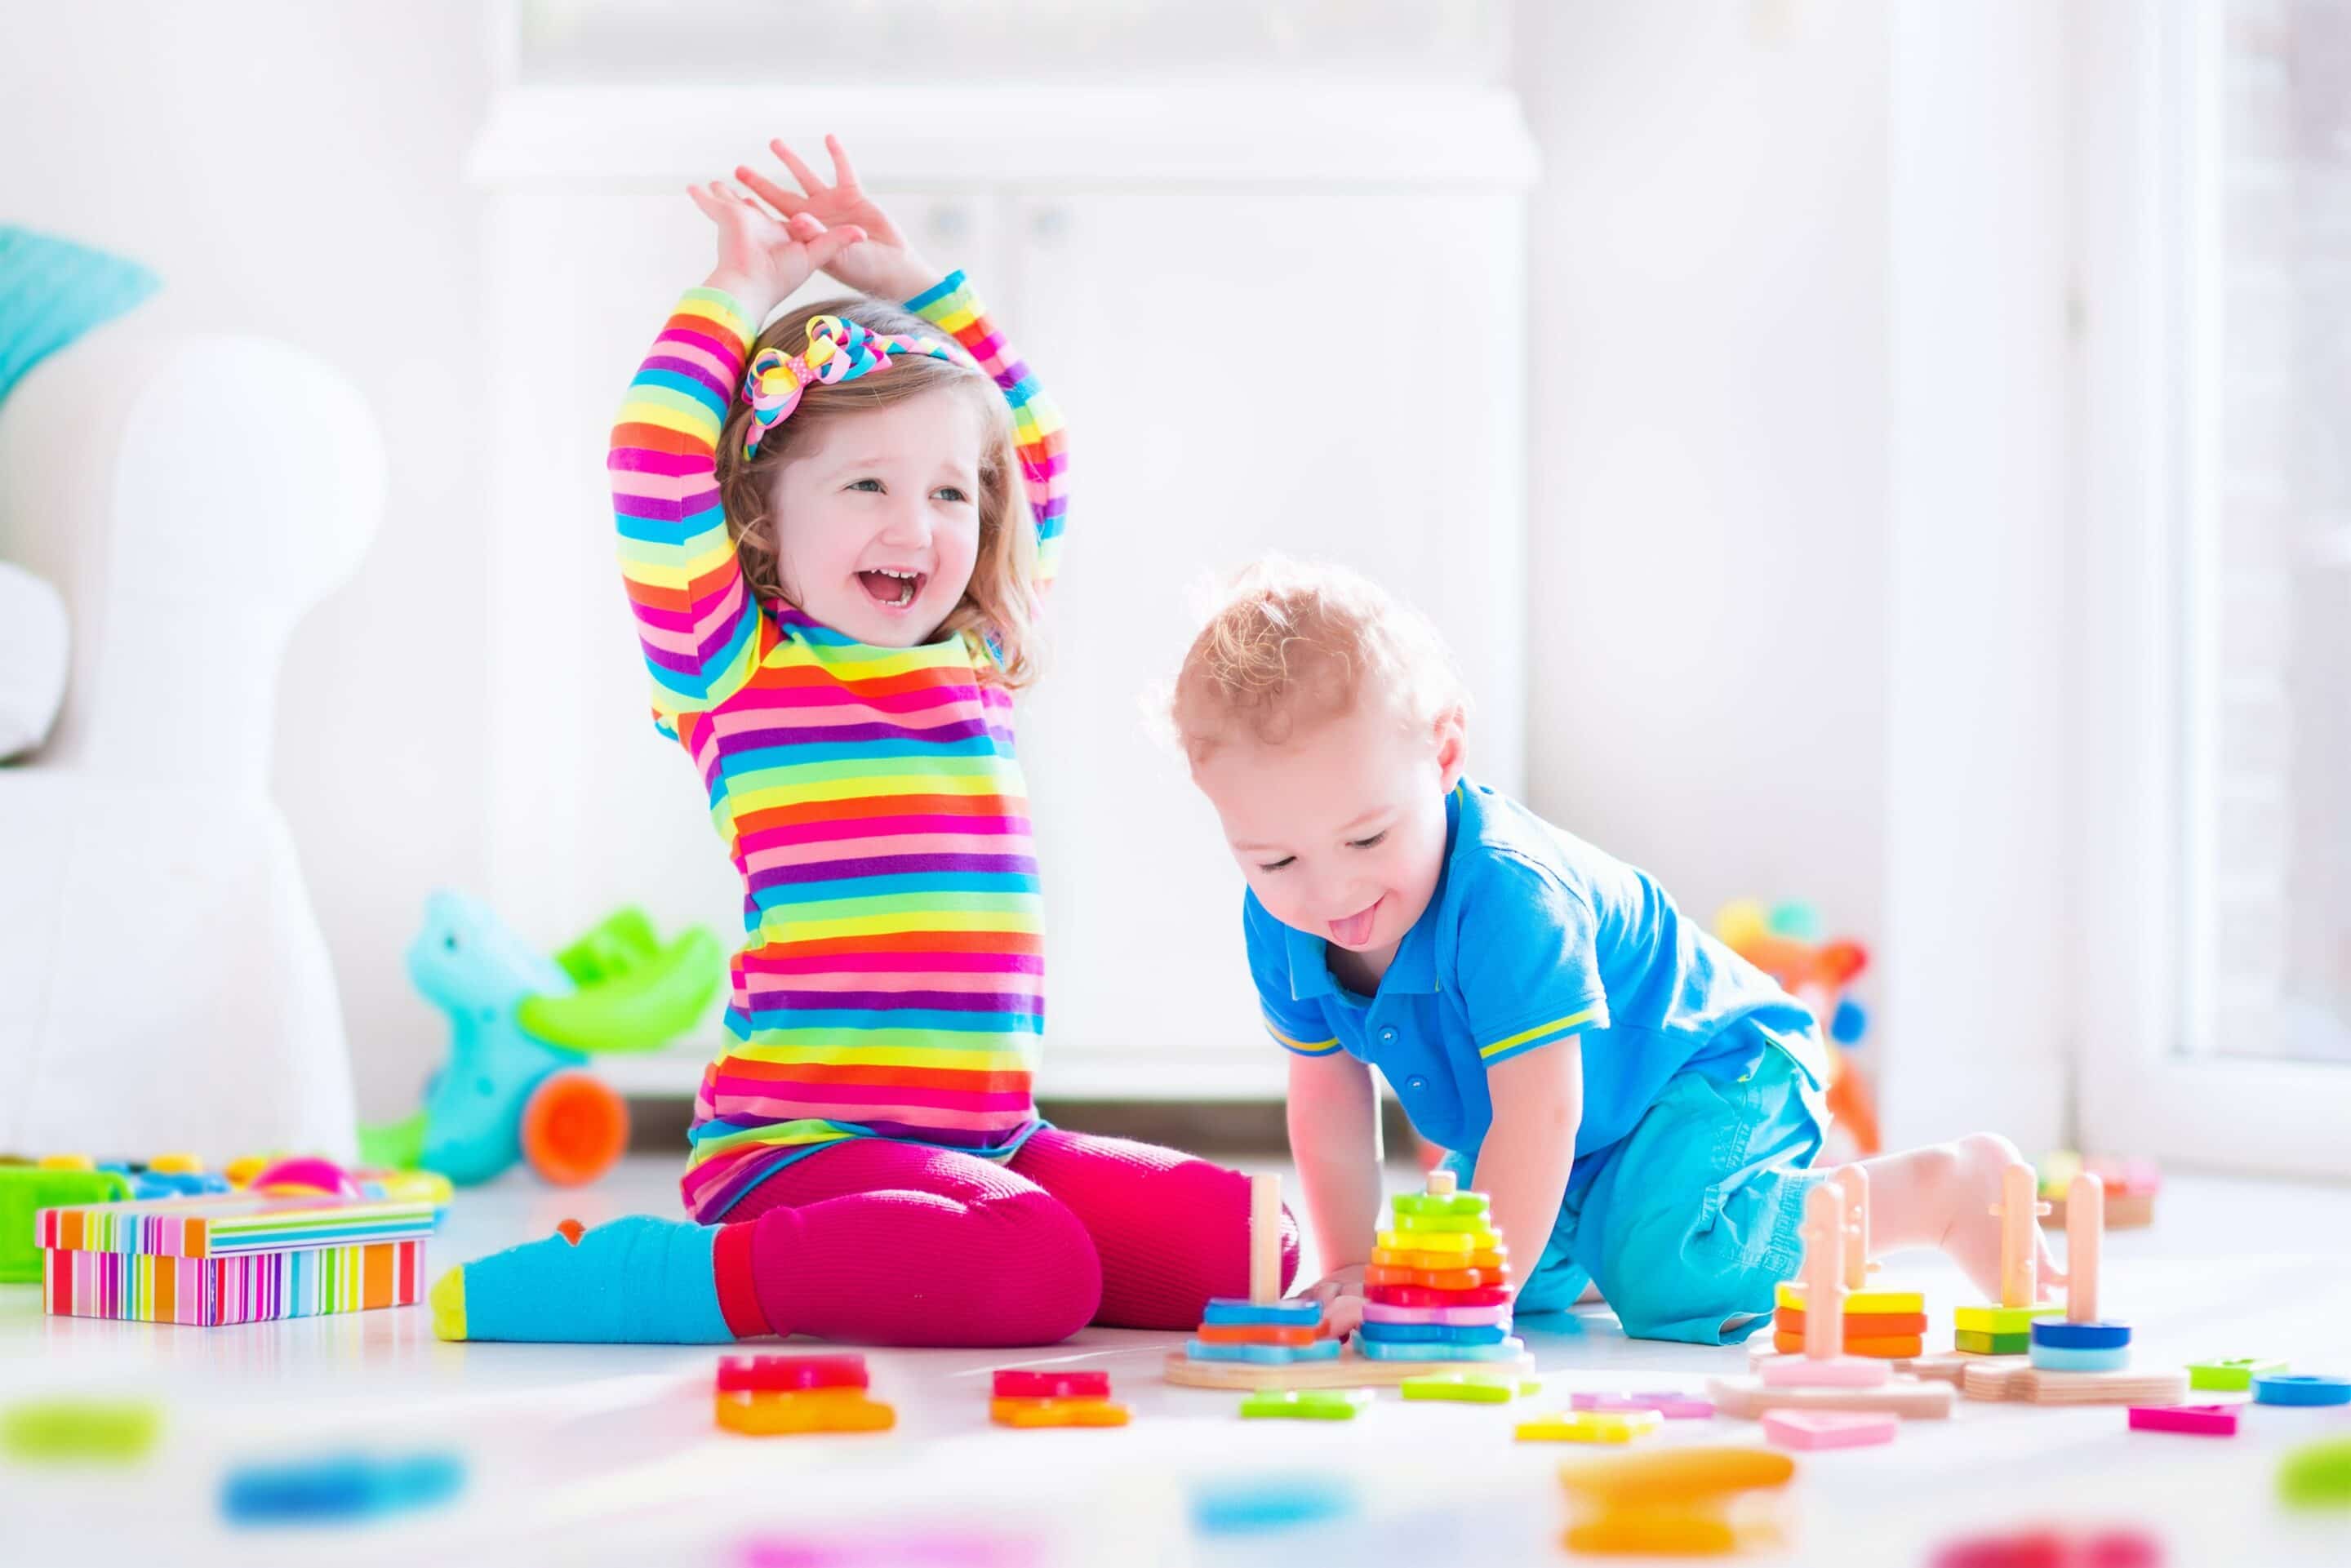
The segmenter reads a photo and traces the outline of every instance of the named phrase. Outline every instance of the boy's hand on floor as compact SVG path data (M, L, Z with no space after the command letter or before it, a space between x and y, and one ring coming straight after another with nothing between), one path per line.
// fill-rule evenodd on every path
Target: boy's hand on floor
M1303 1297L1321 1302L1325 1309L1321 1332L1323 1337L1338 1338L1353 1332L1363 1321L1365 1265L1356 1264L1333 1270L1302 1292Z

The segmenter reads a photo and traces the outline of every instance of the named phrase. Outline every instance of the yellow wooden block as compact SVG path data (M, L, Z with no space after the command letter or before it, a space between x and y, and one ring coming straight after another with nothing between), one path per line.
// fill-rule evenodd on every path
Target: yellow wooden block
M1464 1253L1491 1249L1500 1244L1499 1235L1489 1228L1465 1231L1383 1230L1376 1233L1375 1245L1382 1249L1431 1252Z
M158 1174L202 1174L205 1168L200 1156L187 1153L159 1154L147 1162L150 1171Z
M885 1430L894 1426L894 1407L871 1398L864 1390L852 1387L787 1392L721 1393L716 1396L716 1420L721 1427L747 1435L789 1435Z
M1663 1426L1663 1415L1654 1410L1635 1411L1567 1411L1520 1423L1516 1428L1516 1440L1623 1444L1655 1432Z
M1128 1406L1105 1399L1073 1397L995 1397L990 1400L990 1418L998 1425L1021 1428L1124 1427L1130 1420Z
M2045 1303L2025 1307L1970 1306L1955 1309L1954 1323L1955 1329L1974 1333L1998 1334L2028 1333L2032 1320L2064 1313L2063 1304Z
M1924 1292L1864 1290L1849 1291L1844 1299L1843 1311L1847 1313L1865 1314L1920 1312L1926 1310ZM1776 1305L1803 1311L1806 1293L1799 1283L1782 1281L1777 1287Z

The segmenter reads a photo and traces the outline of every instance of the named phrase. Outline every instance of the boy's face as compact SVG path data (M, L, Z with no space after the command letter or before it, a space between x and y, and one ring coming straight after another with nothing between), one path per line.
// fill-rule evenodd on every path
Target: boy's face
M871 646L909 647L925 643L962 599L974 569L979 532L977 475L985 427L970 399L942 387L893 403L831 419L814 443L780 465L776 486L775 510L779 574L791 601L818 622Z
M1408 726L1380 703L1364 701L1349 713L1270 746L1246 739L1223 743L1192 768L1193 778L1218 812L1230 848L1250 888L1275 918L1357 956L1346 968L1376 979L1432 898L1443 869L1447 825L1445 797L1461 776L1465 746L1464 717L1457 708L1428 726Z

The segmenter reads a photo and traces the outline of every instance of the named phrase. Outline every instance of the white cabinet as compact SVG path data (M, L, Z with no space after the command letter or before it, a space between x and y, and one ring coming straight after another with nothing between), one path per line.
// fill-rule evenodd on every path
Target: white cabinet
M1240 886L1208 812L1144 722L1145 695L1170 674L1210 582L1266 551L1350 562L1420 604L1448 636L1475 693L1475 773L1507 789L1522 782L1525 137L1507 94L1432 93L1412 110L1370 91L1261 105L1259 133L1222 121L1223 153L1186 140L1196 116L1093 106L1101 124L1031 91L933 139L909 127L923 100L876 104L870 94L792 120L838 129L941 266L964 266L1070 419L1073 466L1071 532L1052 606L1047 681L1023 703L1021 736L1047 894L1050 1008L1042 1092L1216 1097L1276 1090L1280 1068L1257 1024L1237 931ZM489 200L494 493L489 555L500 619L489 681L492 897L522 931L552 944L622 901L645 903L659 918L739 930L739 893L713 838L690 765L653 737L603 512L602 443L621 391L672 297L707 269L708 235L680 188L728 167L703 148L758 149L771 130L758 101L663 98L664 118L620 136L643 93L515 93L475 153ZM691 1084L693 1065L645 1064L632 1082ZM571 119L608 140L601 148L562 131Z

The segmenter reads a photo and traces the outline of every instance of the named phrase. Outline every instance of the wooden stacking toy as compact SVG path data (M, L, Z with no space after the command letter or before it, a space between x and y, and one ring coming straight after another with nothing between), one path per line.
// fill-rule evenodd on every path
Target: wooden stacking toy
M895 1425L894 1408L868 1396L869 1374L862 1354L721 1356L717 1367L715 1406L716 1425L744 1435L767 1436L886 1430Z
M1924 1293L1867 1290L1867 1276L1876 1266L1868 1260L1870 1231L1868 1177L1859 1166L1845 1166L1830 1179L1838 1191L1844 1217L1843 1354L1901 1362L1922 1355L1928 1326ZM1771 1351L1783 1355L1803 1352L1807 1333L1806 1292L1799 1283L1785 1281L1778 1288Z
M1847 1187L1823 1181L1808 1191L1803 1213L1805 1329L1801 1353L1776 1356L1761 1364L1755 1375L1712 1379L1708 1392L1719 1412L1754 1419L1773 1409L1840 1410L1891 1414L1912 1418L1948 1417L1955 1391L1949 1385L1896 1374L1886 1361L1846 1355L1844 1344L1846 1296Z
M999 1368L993 1375L989 1418L998 1425L1018 1428L1123 1427L1130 1421L1128 1406L1111 1400L1109 1374L1102 1371L1040 1371Z
M2177 1405L2185 1401L2189 1379L2184 1370L2133 1372L2130 1366L2130 1325L2098 1317L2104 1212L2103 1182L2095 1173L2077 1175L2067 1194L2067 1300L2063 1318L2042 1312L2025 1322L2028 1361L1983 1360L1964 1368L1959 1386L1970 1399L2058 1404ZM2018 1207L2014 1191L2033 1180L2030 1167L2018 1161L2007 1168L2003 1191L2003 1241L2007 1239L2006 1216ZM2022 1261L2024 1293L2031 1295L2034 1260L2028 1235ZM2003 1250L2003 1298L2008 1295L2011 1256Z
M1365 1331L1356 1336L1352 1350L1322 1333L1322 1305L1310 1300L1280 1300L1280 1177L1252 1177L1250 1299L1211 1299L1197 1333L1165 1361L1168 1382L1199 1387L1265 1390L1389 1385L1472 1366L1511 1377L1532 1376L1532 1359L1509 1333L1511 1288L1504 1272L1507 1254L1489 1223L1485 1196L1458 1192L1450 1172L1431 1175L1426 1193L1396 1197L1396 1228L1380 1233L1373 1262L1366 1271Z
M1753 1448L1679 1447L1562 1465L1560 1478L1570 1500L1571 1521L1563 1542L1572 1552L1608 1554L1719 1555L1780 1545L1785 1531L1771 1502L1782 1494L1796 1467L1786 1454Z

